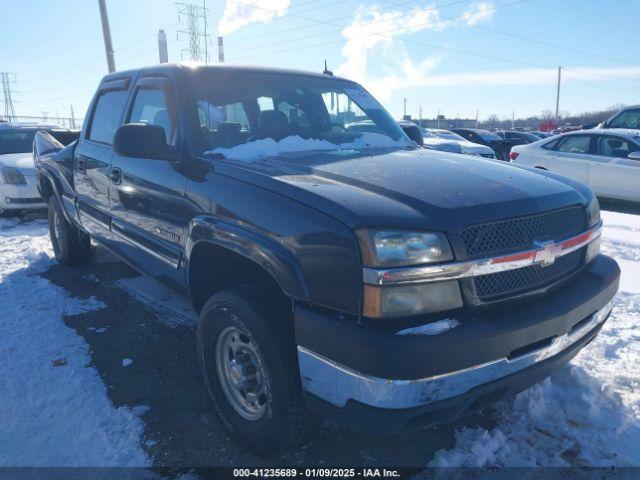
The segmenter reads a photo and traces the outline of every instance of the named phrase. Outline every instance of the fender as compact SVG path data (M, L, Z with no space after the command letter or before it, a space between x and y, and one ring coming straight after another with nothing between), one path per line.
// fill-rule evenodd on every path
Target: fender
M68 222L73 225L79 226L79 224L75 218L68 212L68 207L71 206L75 211L75 196L69 199L65 202L61 188L59 185L59 179L44 166L39 166L38 171L38 190L42 196L42 188L40 184L40 175L41 175L47 178L53 190L52 194L55 196L61 206L63 214Z
M189 278L189 261L192 252L196 245L204 242L225 248L250 260L266 270L287 295L298 299L309 300L308 288L300 265L292 253L285 248L279 243L253 230L210 215L202 215L192 219L189 225L185 250L187 262L186 269L186 278Z

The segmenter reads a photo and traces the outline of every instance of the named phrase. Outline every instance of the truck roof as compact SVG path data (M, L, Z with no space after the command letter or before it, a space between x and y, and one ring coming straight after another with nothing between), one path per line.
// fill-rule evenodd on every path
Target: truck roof
M210 65L186 63L166 63L129 70L114 72L103 77L102 82L112 80L126 76L130 77L135 76L141 73L158 73L173 74L187 70L194 70L243 74L244 73L270 73L286 75L292 75L331 79L348 80L341 77L330 75L320 72L312 72L300 70L276 68L270 67L223 64Z

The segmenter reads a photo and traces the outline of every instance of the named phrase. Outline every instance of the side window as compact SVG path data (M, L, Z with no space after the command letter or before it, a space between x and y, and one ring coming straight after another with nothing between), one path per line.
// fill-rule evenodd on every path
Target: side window
M130 123L142 123L159 126L164 129L167 143L172 146L175 142L176 132L176 126L175 115L168 105L164 90L160 88L142 88L137 90L136 95L129 120Z
M554 138L554 139L542 145L542 148L549 150L556 150L557 147L562 138Z
M597 154L602 156L620 158L627 158L630 153L636 150L636 147L629 142L623 139L615 137L604 136L598 138L597 145Z
M611 120L608 126L610 128L619 128L640 129L640 109L632 109L630 110L626 110L622 112Z
M571 153L580 154L587 154L590 152L591 136L585 135L574 135L566 137L560 142L555 150L559 152Z
M94 110L88 135L89 139L100 143L111 144L116 130L119 126L126 101L128 92L125 90L115 90L102 92L97 100L96 105Z

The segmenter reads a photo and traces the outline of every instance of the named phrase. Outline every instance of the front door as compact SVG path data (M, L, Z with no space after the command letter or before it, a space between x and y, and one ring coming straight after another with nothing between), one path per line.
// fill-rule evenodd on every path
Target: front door
M112 143L115 132L121 121L128 95L127 84L122 85L126 88L102 90L98 93L93 103L88 126L84 134L85 138L79 142L74 159L74 184L77 195L79 217L84 228L97 238L104 240L108 235L110 226L109 203L109 176L112 151Z
M550 171L556 172L589 184L590 170L590 164L593 156L591 147L592 139L592 135L568 135L555 144L553 148L549 150L545 156L546 163Z
M114 152L111 163L111 202L112 232L121 239L116 248L120 254L144 272L173 288L180 288L183 281L181 274L186 232L193 209L185 198L186 177L179 173L179 160L133 158L120 156ZM144 123L162 126L165 131L167 143L178 152L180 131L173 90L169 80L143 77L137 84L125 123Z

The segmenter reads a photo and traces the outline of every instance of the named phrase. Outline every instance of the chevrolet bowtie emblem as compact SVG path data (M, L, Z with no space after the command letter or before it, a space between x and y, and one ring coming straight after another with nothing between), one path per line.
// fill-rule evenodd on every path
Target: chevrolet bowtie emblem
M533 242L538 249L535 255L535 262L540 264L544 267L552 265L561 252L562 248L560 245L556 245L554 241L548 241L544 242L537 241Z

